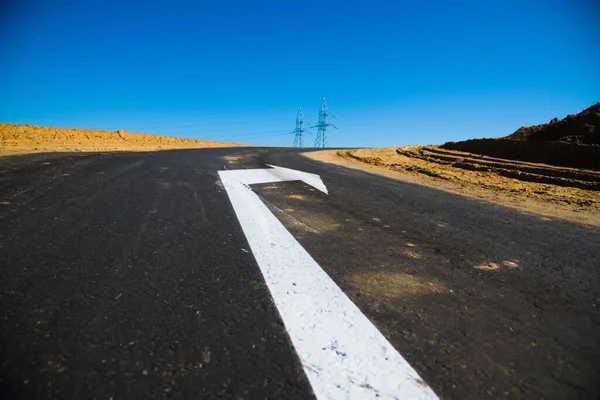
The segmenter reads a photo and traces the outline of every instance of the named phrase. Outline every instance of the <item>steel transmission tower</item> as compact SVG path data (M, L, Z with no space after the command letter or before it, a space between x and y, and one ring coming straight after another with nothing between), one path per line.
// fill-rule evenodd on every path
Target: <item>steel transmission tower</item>
M331 126L336 129L338 128L328 122L328 116L335 118L327 109L326 99L322 97L322 101L321 108L319 114L319 119L317 124L312 128L318 128L318 131L315 142L315 147L325 147L327 143L327 138L326 133L327 127Z
M298 110L296 121L296 127L291 133L295 134L293 146L296 147L303 147L303 133L310 133L304 127L305 123L301 106Z

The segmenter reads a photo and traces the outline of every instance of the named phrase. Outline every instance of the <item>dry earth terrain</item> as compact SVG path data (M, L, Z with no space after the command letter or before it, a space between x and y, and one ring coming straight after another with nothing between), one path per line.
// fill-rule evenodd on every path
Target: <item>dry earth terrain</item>
M241 144L216 142L186 139L137 133L127 133L121 129L115 132L104 130L90 130L70 128L40 127L36 126L0 123L0 155L7 155L33 153L64 152L120 151L149 151L179 149L226 147L234 147L245 146Z
M562 119L554 118L547 123L528 127L521 127L512 134L502 138L473 139L457 142L448 142L441 146L443 148L507 159L555 165L566 167L600 170L600 102L575 115L568 115Z
M522 127L506 138L474 139L458 142L448 142L441 146L410 146L399 148L347 150L311 153L309 157L357 168L370 170L376 173L431 186L473 197L477 197L503 205L545 215L549 218L561 218L593 225L600 225L600 102L575 115L568 115L562 119L554 118L547 123L529 127Z
M600 226L600 172L495 158L444 149L436 146L409 146L400 148L369 149L324 151L305 154L310 158L364 170L398 179L431 186L456 193L491 201L502 205L545 215L549 218L560 218Z

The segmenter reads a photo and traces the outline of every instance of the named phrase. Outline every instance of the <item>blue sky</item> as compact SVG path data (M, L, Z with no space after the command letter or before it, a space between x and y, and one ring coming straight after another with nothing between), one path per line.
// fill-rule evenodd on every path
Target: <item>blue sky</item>
M265 145L291 145L297 107L302 106L306 120L315 124L322 97L326 97L339 129L328 132L330 146L374 147L437 143L476 137L497 137L509 134L521 126L540 123L581 111L600 100L599 6L594 0L494 1L290 1L284 0L164 2L146 1L22 1L0 0L0 121L48 126L110 129Z

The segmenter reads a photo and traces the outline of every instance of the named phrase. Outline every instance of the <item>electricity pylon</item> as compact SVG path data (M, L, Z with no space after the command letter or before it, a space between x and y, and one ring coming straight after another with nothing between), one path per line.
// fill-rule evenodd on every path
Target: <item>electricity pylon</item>
M303 136L304 132L309 133L304 127L305 122L303 118L302 108L300 107L298 111L296 121L296 125L295 129L291 133L295 133L293 147L303 147Z
M317 124L312 128L318 128L318 131L315 142L315 147L325 147L327 143L327 138L326 133L327 127L331 126L336 129L338 128L333 125L329 123L327 119L329 115L335 118L327 109L326 99L322 97L322 101L321 108L319 114L319 119Z

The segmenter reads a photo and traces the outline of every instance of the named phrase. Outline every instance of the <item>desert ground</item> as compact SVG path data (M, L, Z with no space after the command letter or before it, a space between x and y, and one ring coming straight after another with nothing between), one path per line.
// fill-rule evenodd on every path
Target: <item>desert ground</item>
M596 226L600 226L600 103L596 103L575 115L568 115L562 119L554 118L547 123L520 128L506 137L473 139L457 142L449 142L439 146L411 146L387 148L327 151L305 154L312 158L424 185L496 203L500 205L543 215L550 219L559 218Z
M5 155L60 152L128 151L148 151L203 148L228 147L234 147L245 146L241 144L186 139L138 133L128 133L120 129L116 131L47 127L2 123L0 127L0 156Z
M361 149L349 150L328 150L317 152L305 153L307 157L398 179L435 187L443 190L489 201L505 206L544 215L551 219L560 218L591 225L600 226L600 172L596 171L562 167L490 157L445 149L435 146L408 146L400 148Z

